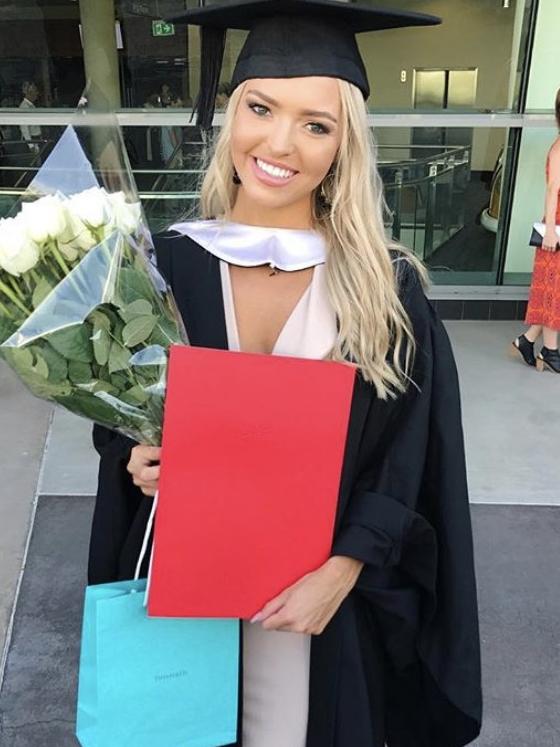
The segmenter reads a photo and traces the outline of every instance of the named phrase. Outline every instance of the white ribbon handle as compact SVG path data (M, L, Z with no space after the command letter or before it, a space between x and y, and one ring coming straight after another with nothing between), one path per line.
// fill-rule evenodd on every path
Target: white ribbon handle
M139 579L142 565L146 554L150 536L152 531L159 494L159 492L156 492L147 525L143 541L134 576L135 581ZM150 562L150 570L151 568L151 560ZM153 547L152 549L152 556L153 554Z

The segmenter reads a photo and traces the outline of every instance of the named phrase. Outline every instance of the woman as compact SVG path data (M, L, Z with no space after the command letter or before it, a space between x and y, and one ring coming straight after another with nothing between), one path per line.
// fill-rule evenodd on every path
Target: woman
M332 554L326 563L268 602L252 622L243 621L239 745L255 747L446 747L469 744L479 733L481 713L479 648L471 534L456 370L446 333L423 293L424 270L413 255L386 242L382 217L382 194L366 117L367 80L354 35L357 31L435 22L430 17L376 11L338 2L290 2L290 13L277 10L286 3L242 3L242 19L230 5L187 11L184 18L211 27L252 28L234 73L230 103L202 189L202 221L179 223L157 242L157 265L171 283L193 345L274 354L354 361L360 370L353 397ZM97 428L94 438L102 460L90 555L90 581L96 583L132 575L159 476L159 449L136 444ZM214 106L217 78L213 60L214 79L203 97ZM199 120L212 122L212 112L199 103Z
M531 325L527 331L514 340L513 345L528 365L536 366L539 371L547 369L555 373L560 373L560 355L558 349L558 332L560 328L560 241L556 228L560 223L560 137L557 137L549 151L546 163L546 183L547 183L544 220L546 228L542 247L536 249L534 266L525 323ZM556 122L560 130L560 88L556 94L555 108ZM536 359L534 353L534 343L542 334L543 346Z

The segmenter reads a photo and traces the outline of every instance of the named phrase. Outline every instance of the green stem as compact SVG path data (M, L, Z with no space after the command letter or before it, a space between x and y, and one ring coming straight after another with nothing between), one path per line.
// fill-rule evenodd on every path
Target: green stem
M52 259L48 262L45 258L45 265L48 269L49 273L51 273L51 277L54 278L56 284L62 281L66 276L64 272L62 272L57 262Z
M46 277L53 285L57 285L64 277L56 263L48 260L47 257L44 257L42 266L40 274L38 273L39 278Z
M7 306L6 306L0 302L0 312L2 312L4 316L5 316L9 318L14 321L16 320L16 317L12 315L10 311Z
M26 298L14 277L10 276L9 275L8 280L13 290L22 302L25 302Z
M12 291L9 286L0 281L0 291L2 291L6 297L10 299L16 306L28 316L31 314L31 313Z
M35 269L30 270L30 274L34 282L37 284L40 282L41 278L41 277Z
M55 242L53 241L51 244L52 253L57 263L60 267L65 275L69 275L71 271L66 263Z

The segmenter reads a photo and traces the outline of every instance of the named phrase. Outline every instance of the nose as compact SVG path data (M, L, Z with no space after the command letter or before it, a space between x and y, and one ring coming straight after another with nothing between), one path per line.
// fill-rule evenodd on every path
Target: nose
M293 153L295 146L295 128L293 123L287 118L277 118L273 126L268 133L268 148L271 156L279 158Z

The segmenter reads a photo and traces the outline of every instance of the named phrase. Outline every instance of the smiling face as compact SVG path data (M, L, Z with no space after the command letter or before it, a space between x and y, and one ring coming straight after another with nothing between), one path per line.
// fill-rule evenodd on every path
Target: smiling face
M335 79L324 77L304 77L289 79L254 79L246 82L233 122L231 142L231 153L234 165L241 182L232 214L233 220L260 225L285 225L289 227L310 227L312 219L312 193L323 181L336 157L341 142L341 103L338 83Z

